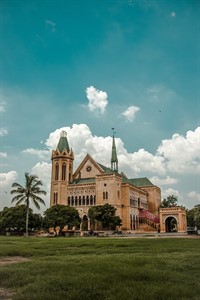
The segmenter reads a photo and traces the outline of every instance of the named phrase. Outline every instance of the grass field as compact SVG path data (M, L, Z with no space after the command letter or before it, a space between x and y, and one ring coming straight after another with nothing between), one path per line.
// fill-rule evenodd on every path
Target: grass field
M114 238L34 238L12 237L0 237L0 258L7 256L19 256L28 257L30 261L0 266L0 287L11 289L15 292L12 296L12 300L42 300L101 299L146 299L158 299L162 300L167 299L200 299L200 239L168 238L138 238L134 239Z

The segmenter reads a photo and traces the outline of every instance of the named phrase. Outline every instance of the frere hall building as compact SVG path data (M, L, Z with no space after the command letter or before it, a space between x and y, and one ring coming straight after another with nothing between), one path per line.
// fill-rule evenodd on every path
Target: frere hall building
M146 223L154 229L160 228L162 232L169 231L169 222L174 218L177 225L177 231L181 232L185 232L186 224L185 216L180 212L176 215L168 213L163 213L164 216L160 223L159 216L159 206L161 202L161 191L159 187L153 184L146 177L142 178L128 178L123 172L119 173L118 168L118 161L114 133L113 133L111 149L111 164L109 168L94 160L88 153L76 170L73 169L74 157L74 152L69 146L66 132L62 130L56 149L52 151L52 170L51 183L50 206L58 204L66 205L74 207L78 210L79 214L83 221L87 223L87 229L90 230L90 223L88 217L88 211L91 206L103 205L108 203L116 208L116 215L120 217L122 221L121 229L132 231L138 230L142 223Z

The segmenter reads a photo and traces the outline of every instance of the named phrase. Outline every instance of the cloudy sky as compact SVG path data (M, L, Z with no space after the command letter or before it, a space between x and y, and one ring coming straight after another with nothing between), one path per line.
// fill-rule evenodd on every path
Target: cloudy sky
M68 140L75 153L75 169L88 152L100 163L110 167L112 126L115 130L120 172L126 173L130 178L147 177L162 189L162 198L172 194L178 196L179 204L184 205L188 208L200 203L200 64L200 44L199 40L200 28L200 2L196 0L67 0L8 0L1 0L0 5L0 188L0 209L11 204L10 188L14 181L24 184L24 171L36 174L43 180L45 188L49 191L51 167L51 150L56 148L61 130L67 130ZM49 207L49 192L46 199L46 207Z

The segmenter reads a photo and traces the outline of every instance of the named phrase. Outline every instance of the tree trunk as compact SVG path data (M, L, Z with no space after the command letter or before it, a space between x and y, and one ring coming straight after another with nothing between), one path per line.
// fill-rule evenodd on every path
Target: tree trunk
M26 237L28 237L28 230L29 216L29 201L27 198L27 205L26 218Z

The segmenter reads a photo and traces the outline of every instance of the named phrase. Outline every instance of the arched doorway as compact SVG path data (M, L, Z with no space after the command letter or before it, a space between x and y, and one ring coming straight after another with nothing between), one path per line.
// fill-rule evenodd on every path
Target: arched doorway
M82 221L82 229L83 231L87 231L88 229L88 219L87 215L84 215Z
M177 227L178 229L177 225L177 221L175 217L170 216L166 218L165 222L165 226L166 232L177 232Z

